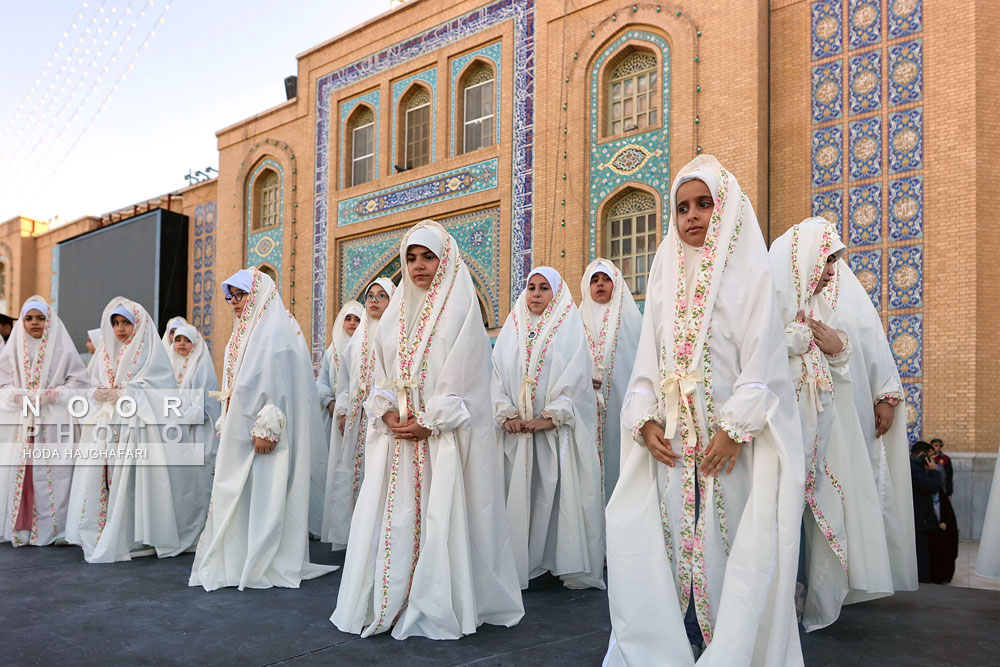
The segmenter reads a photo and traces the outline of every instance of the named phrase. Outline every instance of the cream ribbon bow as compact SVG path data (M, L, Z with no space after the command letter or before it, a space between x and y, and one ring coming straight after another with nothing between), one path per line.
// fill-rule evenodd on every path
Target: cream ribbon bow
M671 369L660 380L661 400L666 404L662 406L665 414L664 427L664 436L669 439L675 437L678 427L681 403L689 396L693 395L697 388L697 384L703 381L703 373L697 369L684 374L675 369Z
M388 391L392 390L396 393L397 409L400 416L400 422L402 423L408 420L408 414L407 405L409 394L409 390L417 387L418 383L414 380L393 380L387 379L379 385L381 389Z
M522 414L522 419L529 420L533 418L533 403L531 393L531 388L537 385L537 381L525 373L520 386L519 397L519 404Z
M822 354L813 343L808 352L801 357L805 372L805 386L809 394L809 398L815 406L817 412L823 412L822 402L820 396L820 391L832 392L833 390L829 374L825 377L817 376L814 366L818 366L819 362L811 363L811 361L815 361L814 356L818 352Z

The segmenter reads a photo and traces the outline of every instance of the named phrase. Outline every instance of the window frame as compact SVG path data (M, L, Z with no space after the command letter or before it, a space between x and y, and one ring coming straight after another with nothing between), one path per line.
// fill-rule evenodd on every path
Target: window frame
M462 153L468 153L489 146L494 145L496 141L494 127L496 117L495 98L496 91L495 86L496 80L494 71L494 78L474 84L463 87L463 122ZM469 120L469 92L480 88L480 92L480 109L488 99L491 103L491 112L487 115L482 115L474 119ZM469 148L469 126L477 123L481 128L488 127L491 139L487 142L482 139L484 133L480 129L480 144L474 148ZM490 86L489 95L482 95L481 91L486 85ZM479 65L483 67L487 65Z
M374 155L375 157L375 120L374 119L362 125L354 125L350 126L351 136L350 179L350 187L364 184L375 180ZM371 152L358 156L358 143L357 138L358 132L370 130L371 135L367 142ZM359 182L356 177L358 163L369 160L368 171L369 178Z
M431 143L432 107L430 99L428 102L411 108L404 108L403 113L404 124L403 129L403 166L408 170L419 168L431 163ZM414 141L410 138L411 130L411 115L418 112L426 112L426 119L420 124L425 128L423 137ZM411 164L411 145L421 144L425 144L425 150L423 156L423 161L418 164ZM416 90L411 91L410 99L415 94Z
M651 263L661 240L660 235L661 216L660 205L655 195L643 189L630 189L613 198L604 210L604 255L617 266L635 298L645 294L648 287L647 281ZM615 208L633 193L647 197L651 200L650 208L615 215ZM637 232L637 220L643 217L644 232ZM630 222L630 231L627 236L622 230L626 221ZM617 236L613 233L615 221L619 223L620 230ZM630 249L628 253L623 252L625 241L629 242ZM617 254L612 251L616 240L619 244L619 250ZM638 250L640 235L644 247L643 251ZM625 260L630 260L630 271L625 270ZM640 257L643 261L643 270L637 268ZM637 289L639 278L642 278L642 289Z
M604 116L602 124L602 141L616 140L662 128L664 120L664 99L661 54L645 45L626 44L621 50L610 59L603 67L601 93L605 100L601 106ZM613 77L614 71L633 55L639 53L645 53L652 57L655 63L652 67L623 76ZM633 92L630 97L633 106L632 113L627 116L624 112L626 97L624 93L625 83L629 80L634 80ZM640 94L638 90L640 76L647 77L646 89L642 94L648 103L644 111L638 111ZM617 101L622 103L621 130L614 132L614 105ZM622 83L622 97L616 100L613 95L615 83ZM640 114L646 114L647 125L640 127L637 122ZM655 92L657 103L655 108L648 104L649 96ZM625 130L625 121L630 118L637 124L630 129ZM656 122L647 122L651 111L656 113ZM651 85L648 80L650 75L656 76L656 83Z

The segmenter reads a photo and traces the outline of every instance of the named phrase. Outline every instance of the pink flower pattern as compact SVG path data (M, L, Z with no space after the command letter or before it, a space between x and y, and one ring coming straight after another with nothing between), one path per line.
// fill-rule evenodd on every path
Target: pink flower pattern
M819 443L818 436L814 441L813 450L805 484L805 497L806 503L812 513L821 532L842 565L846 574L848 567L846 552L842 544L841 539L831 525L819 506L816 496L817 473L819 454ZM833 480L834 485L843 500L843 492L836 480ZM829 476L829 471L827 467L826 472Z

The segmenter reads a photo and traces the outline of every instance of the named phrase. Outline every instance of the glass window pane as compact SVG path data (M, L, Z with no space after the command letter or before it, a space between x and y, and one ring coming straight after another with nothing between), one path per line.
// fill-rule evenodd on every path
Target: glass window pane
M626 98L633 95L634 87L634 79L631 78L624 81L624 94Z
M654 88L657 84L657 75L656 71L652 71L649 75L649 82L650 88Z
M622 271L624 275L628 276L632 276L632 260L631 256L623 259L622 264Z
M612 123L612 133L613 135L618 134L621 132L621 123L620 121L616 121Z
M647 118L646 114L639 114L637 118L636 124L638 128L645 128L647 125L646 117Z
M483 114L494 114L494 102L495 98L494 91L494 85L492 81L481 86L480 85L481 95L481 105L483 110Z
M632 218L625 218L622 222L622 236L632 236Z
M655 111L650 111L648 115L648 120L649 124L654 125L657 123L657 112Z
M634 104L634 100L631 98L626 98L624 101L624 115L627 117L632 116L633 112Z
M613 103L611 108L612 110L612 119L616 120L621 118L621 108L622 106L620 102Z
M643 233L645 230L645 216L640 215L635 217L635 223L636 233L639 234Z
M620 220L612 220L612 235L616 237L620 236Z
M468 88L465 92L465 103L464 120L467 122L479 118L482 114L482 99L479 94L480 90L477 88Z
M620 82L613 84L612 89L612 99L615 100L620 99L622 92L622 85Z
M642 93L647 90L647 75L640 75L637 80L637 88L638 92Z
M620 257L620 242L617 240L613 240L611 244L611 253L612 257L616 258Z
M645 252L645 236L637 236L636 239L636 252L638 253Z
M645 255L641 255L636 258L636 268L637 274L642 275L645 271L645 263L646 259Z
M646 111L647 109L648 100L647 96L643 95L637 98L637 111L641 113Z
M480 130L482 137L480 143L481 146L492 145L494 142L493 134L494 128L494 117L491 115L485 117L480 124Z
M635 280L635 293L642 293L645 291L646 281L646 276L637 276Z
M623 255L630 255L632 252L632 237L627 237L622 240L622 251Z
M465 139L464 148L466 152L472 151L476 150L482 146L481 129L481 125L478 121L465 126Z

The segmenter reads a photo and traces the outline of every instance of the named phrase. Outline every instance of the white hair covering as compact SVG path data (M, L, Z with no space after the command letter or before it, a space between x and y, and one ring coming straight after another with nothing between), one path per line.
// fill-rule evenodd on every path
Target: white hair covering
M251 291L253 277L250 272L245 269L241 269L221 283L221 287L224 295L229 295L234 287L248 293Z
M443 242L439 236L431 229L425 227L416 229L410 234L406 249L414 245L418 245L426 247L434 253L439 259L442 255L443 249Z
M525 288L533 275L542 275L548 283L553 293L557 292L562 282L562 278L558 271L550 267L542 266L533 269L528 275L525 282Z
M21 318L24 318L27 313L33 309L37 310L47 317L49 314L49 306L44 302L39 299L31 298L24 303L21 310Z
M132 312L127 308L123 305L117 305L111 312L109 316L109 322L114 315L119 315L126 318L134 326L136 323L136 318Z

